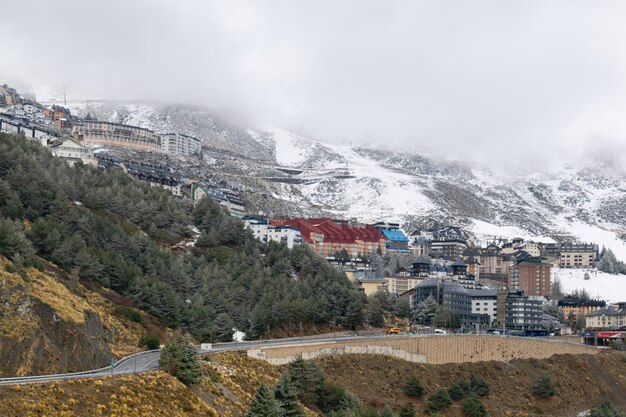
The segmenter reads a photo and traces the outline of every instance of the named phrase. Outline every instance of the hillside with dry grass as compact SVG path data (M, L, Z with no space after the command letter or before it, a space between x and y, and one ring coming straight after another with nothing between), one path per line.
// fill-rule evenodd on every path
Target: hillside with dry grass
M330 382L339 384L358 396L365 406L373 406L380 411L384 405L389 405L396 411L408 400L415 404L419 415L426 415L424 400L405 397L402 388L409 376L417 376L426 388L425 397L474 373L485 379L492 389L492 394L482 399L492 417L553 416L573 416L608 400L624 411L626 406L626 355L617 352L592 356L584 355L558 355L546 360L517 360L510 363L486 362L471 364L427 365L406 362L389 357L360 355L329 357L316 361ZM88 416L208 416L243 417L257 387L262 383L274 386L286 368L248 357L243 353L230 352L207 355L202 362L204 377L202 383L189 388L167 374L159 371L131 376L15 386L0 386L0 415L20 417L41 415L73 417ZM557 385L556 395L549 399L539 399L531 394L530 387L542 372L548 372L554 379ZM451 417L462 416L460 403L456 402L449 408L444 410L440 415ZM319 410L305 409L306 415L310 417L323 415Z
M98 293L88 289L79 282L48 263L43 263L43 268L19 268L4 257L0 257L0 376L15 376L84 370L108 365L112 358L118 358L143 349L140 345L140 340L147 332L146 326L128 319L119 313L115 305Z

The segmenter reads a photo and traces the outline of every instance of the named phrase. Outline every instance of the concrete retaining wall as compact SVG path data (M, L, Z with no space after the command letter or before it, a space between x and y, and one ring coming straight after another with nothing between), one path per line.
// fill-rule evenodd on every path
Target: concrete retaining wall
M377 354L391 356L408 361L435 364L487 361L492 360L506 362L515 359L537 358L542 359L557 354L595 354L600 351L596 348L579 344L562 342L544 339L485 336L431 336L393 337L376 340L332 341L307 345L306 343L297 345L256 349L248 350L248 355L277 365L289 363L301 355L305 360L331 355L356 354Z

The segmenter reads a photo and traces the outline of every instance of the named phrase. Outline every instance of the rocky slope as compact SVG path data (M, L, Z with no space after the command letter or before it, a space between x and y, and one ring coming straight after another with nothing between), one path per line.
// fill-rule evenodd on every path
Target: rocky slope
M147 329L116 314L114 305L101 296L87 289L77 282L68 279L51 265L43 272L32 268L20 271L9 261L0 256L0 376L15 376L87 370L109 365L112 359L121 357L142 349L139 342Z
M592 152L583 160L542 172L504 169L466 161L447 161L415 153L336 145L304 137L276 127L249 128L243 123L222 118L208 111L182 106L85 102L72 104L73 111L84 114L88 111L100 118L148 127L157 131L176 131L198 136L204 142L207 165L195 171L198 177L211 176L232 187L244 189L246 202L251 210L280 215L328 215L370 222L381 220L401 221L408 229L437 221L465 226L482 238L523 236L570 237L584 241L594 241L612 248L622 259L626 259L626 247L623 239L626 235L626 175L620 164Z

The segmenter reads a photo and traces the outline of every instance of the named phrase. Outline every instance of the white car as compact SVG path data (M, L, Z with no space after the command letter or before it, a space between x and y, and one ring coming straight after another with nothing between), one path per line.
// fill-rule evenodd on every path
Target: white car
M446 330L440 329L435 329L434 332L435 334L440 335L445 335L447 334Z

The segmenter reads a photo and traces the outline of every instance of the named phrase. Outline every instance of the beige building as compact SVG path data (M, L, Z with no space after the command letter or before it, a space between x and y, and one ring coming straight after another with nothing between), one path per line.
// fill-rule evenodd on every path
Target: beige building
M560 248L560 268L591 268L595 267L598 251L598 245L581 243L574 243L570 244L562 244Z
M364 292L366 296L371 295L379 291L386 291L386 281L384 278L368 277L360 277L358 281L360 288L360 290Z
M161 144L160 137L151 130L135 126L102 121L85 120L83 124L75 126L74 137L81 138L86 142L104 145L116 146L130 149L159 152L161 151Z
M596 311L585 316L586 322L586 327L589 329L618 329L626 326L626 302L622 302L615 305L611 305Z
M391 277L385 277L387 291L392 294L401 294L413 288L417 285L424 280L424 278L415 276L395 276Z

